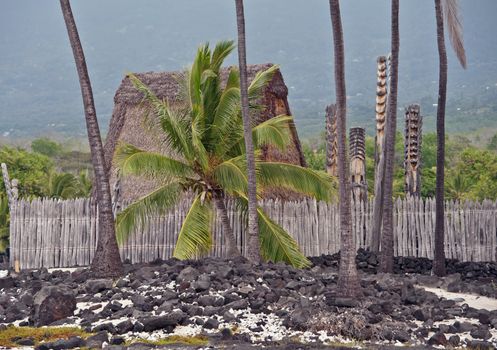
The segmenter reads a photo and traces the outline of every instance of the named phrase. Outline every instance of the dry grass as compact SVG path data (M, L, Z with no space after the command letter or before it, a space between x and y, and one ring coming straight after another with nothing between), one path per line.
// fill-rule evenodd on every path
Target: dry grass
M74 327L44 327L40 328L28 327L23 327L9 326L4 330L0 330L0 347L16 347L17 345L15 342L20 339L31 338L36 345L42 342L48 342L55 341L59 339L68 339L77 336L83 338L88 338L91 334L83 331L82 329Z
M174 335L168 337L156 340L149 340L140 338L134 339L126 343L126 345L130 345L134 343L143 343L160 346L165 345L177 344L181 344L197 346L203 346L208 344L208 338L200 335L196 336L189 337L179 336Z

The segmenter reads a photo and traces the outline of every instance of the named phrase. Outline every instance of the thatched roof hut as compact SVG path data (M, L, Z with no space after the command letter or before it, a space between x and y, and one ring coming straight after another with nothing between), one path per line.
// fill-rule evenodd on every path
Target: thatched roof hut
M121 83L114 97L115 104L104 149L106 161L111 177L111 187L116 183L116 172L112 160L117 144L122 141L132 144L143 149L167 153L162 144L160 133L147 127L146 118L151 115L149 108L143 101L143 95L135 89L126 76ZM279 115L291 115L287 98L288 90L284 82L281 72L278 70L265 90L261 103L265 107L259 115L255 116L261 122ZM146 72L135 75L148 86L159 98L168 100L171 104L178 100L179 92L178 78L182 72ZM305 160L295 126L291 125L293 143L284 154L273 148L263 149L264 158L268 160L277 160L305 166ZM134 200L146 194L154 189L154 183L143 179L123 178L120 185L120 200ZM270 68L272 64L248 65L249 83L258 72ZM222 68L222 82L226 80L230 68Z

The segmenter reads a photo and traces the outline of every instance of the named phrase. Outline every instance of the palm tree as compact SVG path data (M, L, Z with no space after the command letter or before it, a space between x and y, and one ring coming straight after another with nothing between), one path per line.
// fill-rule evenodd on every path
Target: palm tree
M348 158L348 152L346 144L346 97L345 74L344 51L343 33L342 26L339 0L329 0L334 45L336 105L337 130L338 148L338 166L340 213L340 224L341 238L340 261L338 285L340 292L346 296L355 296L359 291L360 286L356 268L355 255L356 255L354 242L352 234L351 195L350 173Z
M252 262L260 262L260 249L259 232L257 216L257 204L255 162L254 151L254 147L251 136L252 132L249 110L248 87L248 78L246 58L246 46L245 23L243 0L235 0L237 21L238 37L238 51L240 78L241 104L245 145L247 161L248 191L248 234L247 257Z
M391 7L391 61L390 84L390 92L388 98L387 116L385 139L385 161L383 211L383 232L381 241L380 270L383 272L393 272L393 190L395 154L396 121L397 113L398 66L400 42L399 35L399 0L392 0Z
M437 113L437 159L436 182L436 209L435 232L435 246L433 268L433 272L438 276L442 276L446 275L445 262L444 239L444 222L445 218L444 213L444 184L445 150L445 116L447 85L447 76L448 70L447 55L445 43L444 25L446 24L448 28L450 38L452 45L461 64L465 69L466 65L466 58L464 46L462 38L462 28L459 16L458 0L443 0L443 7L441 0L435 0L435 6L437 29L437 40L439 56L439 87ZM444 24L444 14L446 23Z
M248 190L247 165L240 97L241 93L239 72L235 69L230 70L225 87L221 89L220 68L224 60L235 48L232 41L218 43L212 52L208 45L200 46L193 64L185 73L181 82L185 92L182 100L172 105L157 98L151 90L133 75L128 76L136 88L143 93L146 101L153 107L170 154L148 152L126 144L119 145L116 151L116 159L122 175L145 176L161 183L157 189L129 206L117 216L118 241L123 242L137 225L145 224L146 216L160 214L173 207L184 194L193 195L193 202L181 227L173 256L180 259L189 259L206 253L211 249L212 240L210 231L214 208L218 213L228 247L228 255L239 255L226 210L225 201L228 196L236 201L240 208L246 210L248 203ZM284 152L290 141L290 124L293 118L286 116L277 116L258 125L251 124L251 137L256 148L256 171L259 195L268 189L277 187L292 190L322 200L329 200L331 196L331 178L324 173L320 173L292 164L260 161L261 147L271 144ZM279 226L270 219L261 208L257 208L262 257L266 260L286 262L298 267L308 266L309 262L301 253L295 241ZM258 101L264 89L278 67L274 66L265 71L258 73L248 88L249 106L254 112L259 110Z
M53 172L48 175L48 184L47 193L48 197L52 198L63 199L68 199L77 197L79 192L79 183L77 178L73 174L67 173L57 173Z
M458 173L450 177L450 180L445 183L445 193L448 198L453 200L460 201L464 200L466 196L471 190L474 187L473 184L469 178L461 173Z
M87 68L84 54L71 8L69 0L60 0L61 7L74 57L79 77L85 113L85 117L91 154L92 163L95 175L95 180L97 200L99 211L99 233L97 247L91 268L95 276L106 277L120 276L123 272L123 268L116 240L114 219L112 210L111 195L108 175L105 169L105 164L103 147L94 103L92 90Z

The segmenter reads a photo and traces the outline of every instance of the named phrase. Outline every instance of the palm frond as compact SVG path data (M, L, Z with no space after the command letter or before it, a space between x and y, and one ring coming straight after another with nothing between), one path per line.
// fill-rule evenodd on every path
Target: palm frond
M255 77L252 81L248 88L249 99L257 99L261 96L264 89L272 79L275 73L279 68L278 64L273 66L263 71L258 72Z
M202 103L202 93L201 89L202 83L202 78L203 72L209 68L211 57L211 53L208 42L207 43L199 47L194 61L187 77L189 80L189 90L190 106L201 105Z
M258 213L259 232L261 248L261 255L264 260L275 262L284 262L298 268L304 268L310 266L310 262L302 253L297 243L283 228L268 217L262 208L258 207L257 211ZM239 192L237 198L239 208L246 208L248 201L246 195Z
M233 67L234 68L231 68L228 76L225 88L225 91L230 89L233 88L240 88L240 78L239 71L237 68Z
M240 91L238 87L233 87L228 89L225 89L221 95L219 103L217 107L212 126L213 139L215 143L214 148L214 153L218 155L222 155L226 149L228 145L232 144L234 138L238 139L243 132L240 110Z
M190 209L186 216L180 231L175 248L172 256L179 259L190 259L195 257L198 255L204 255L208 253L212 246L212 238L210 230L212 218L213 216L211 202L203 201L200 193L194 200Z
M246 176L247 172L239 167L239 162L237 162L237 159L230 159L218 165L213 171L213 175L217 183L221 186L223 190L231 194L238 191L244 193L246 193L248 189L248 180ZM246 162L244 158L241 162Z
M227 41L221 41L217 43L215 48L213 51L211 61L211 67L215 72L219 71L225 59L232 53L235 48L234 40L229 40Z
M130 144L123 144L118 145L114 158L123 175L132 175L143 176L155 179L162 179L166 177L172 178L177 177L193 177L195 174L192 168L183 162L167 157L161 154L142 150Z
M192 138L189 135L190 133L188 129L190 121L184 115L179 115L172 110L166 101L161 101L139 78L132 74L129 74L128 76L135 88L144 95L144 99L151 104L160 121L160 125L164 132L166 146L170 148L187 159L192 159L193 152L191 143L188 141Z
M293 121L293 118L289 116L277 116L257 125L252 129L253 137L254 147L261 148L264 146L273 146L284 152L291 141L290 130L290 125Z
M316 200L330 201L334 192L333 181L331 177L324 172L320 172L292 164L276 162L257 162L257 184L265 188L283 188L309 196L318 199Z
M79 192L79 183L77 178L73 174L67 173L50 173L48 180L48 195L50 198L65 199L69 199L77 197Z
M461 65L464 69L467 66L466 55L463 38L463 31L462 22L460 16L459 0L443 0L443 10L445 17L445 23L448 30L449 36L452 46Z
M206 131L206 123L204 111L202 106L193 106L192 114L193 114L191 126L191 141L193 146L194 152L194 157L201 166L203 170L207 170L208 166L208 153L206 147L207 142L204 138Z
M141 198L129 206L116 216L116 232L118 243L122 245L137 226L146 224L146 217L150 215L159 215L164 213L176 204L182 192L181 186L177 183L170 183L159 188L147 195Z
M259 230L262 258L268 261L279 262L285 262L297 268L305 268L311 265L310 261L303 255L296 241L280 226L273 221L265 214L263 210L259 208L258 210L259 222Z

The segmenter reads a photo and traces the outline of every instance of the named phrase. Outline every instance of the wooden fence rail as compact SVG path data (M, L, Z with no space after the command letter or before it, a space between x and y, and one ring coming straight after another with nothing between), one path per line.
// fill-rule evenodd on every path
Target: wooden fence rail
M17 260L22 268L88 266L94 256L98 233L97 214L89 199L64 200L37 199L32 201L19 200L14 203L11 209L10 231L11 253L11 266ZM464 261L495 261L497 227L497 203L492 201L458 203L449 200L446 204L445 226L446 230L446 256ZM297 202L285 202L269 200L261 204L271 218L280 224L296 239L306 256L338 253L340 244L338 205L308 200ZM396 200L394 212L394 251L397 256L433 257L435 216L435 203L433 199L406 198ZM121 257L135 263L169 258L172 254L179 230L189 207L190 201L185 199L166 215L148 218L148 224L140 227L120 249ZM353 227L356 247L367 248L371 236L372 204L356 202L352 205ZM246 252L244 237L244 221L236 210L236 205L228 200L227 206L231 223L241 252ZM221 225L213 224L214 244L211 255L222 256L226 253Z

